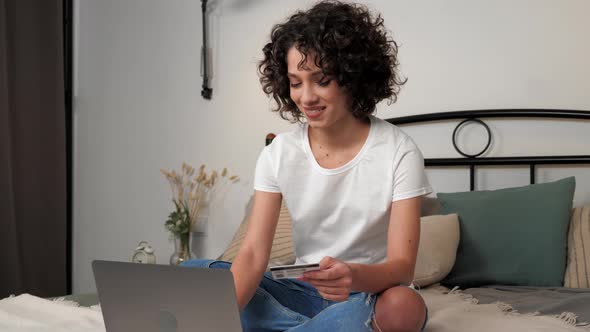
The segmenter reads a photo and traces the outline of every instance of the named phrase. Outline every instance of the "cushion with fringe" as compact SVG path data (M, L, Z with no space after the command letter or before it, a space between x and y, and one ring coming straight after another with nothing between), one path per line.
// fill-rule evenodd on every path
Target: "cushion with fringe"
M287 208L283 200L281 207L277 226L272 245L269 262L269 266L294 264L295 260L294 249L292 239L292 232L291 219ZM232 262L235 258L242 242L245 236L248 225L249 216L251 209L253 198L251 198L248 204L247 212L246 216L235 233L230 243L219 259L225 261Z
M590 288L590 205L580 207L573 208L568 234L568 257L564 281L564 286L571 288Z

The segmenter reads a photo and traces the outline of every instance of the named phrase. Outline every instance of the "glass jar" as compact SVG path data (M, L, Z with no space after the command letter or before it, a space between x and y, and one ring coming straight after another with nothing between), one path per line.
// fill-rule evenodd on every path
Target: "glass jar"
M173 238L174 242L174 251L170 258L170 265L179 265L184 262L195 257L192 253L192 235L189 231L189 233L179 234L174 234Z

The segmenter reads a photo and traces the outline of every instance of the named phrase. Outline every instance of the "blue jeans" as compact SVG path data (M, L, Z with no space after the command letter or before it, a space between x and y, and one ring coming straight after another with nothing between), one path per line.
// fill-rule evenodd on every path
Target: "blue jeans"
M373 331L371 326L377 295L359 292L352 292L346 302L337 302L323 299L312 285L295 279L273 279L270 273L265 273L253 297L240 314L243 330L250 332L282 331L297 332L331 331L354 332ZM183 263L182 266L205 268L213 268L230 269L231 263L213 260L195 259Z

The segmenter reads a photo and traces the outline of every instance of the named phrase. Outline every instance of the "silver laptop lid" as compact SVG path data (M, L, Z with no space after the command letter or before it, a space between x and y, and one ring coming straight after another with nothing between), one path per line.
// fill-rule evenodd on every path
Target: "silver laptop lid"
M119 262L95 260L92 265L101 308L107 332L150 331L180 332L185 331L211 332L226 331L242 331L236 298L232 273L228 270Z

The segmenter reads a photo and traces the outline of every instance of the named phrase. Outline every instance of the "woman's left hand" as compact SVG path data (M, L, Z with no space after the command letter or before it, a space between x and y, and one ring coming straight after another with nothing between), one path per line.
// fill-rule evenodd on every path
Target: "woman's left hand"
M315 287L323 298L334 301L345 301L347 300L352 289L352 271L350 266L344 262L328 256L322 259L319 264L320 266L320 271L312 271L304 273L304 276L300 280L309 283Z

